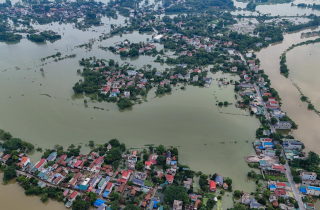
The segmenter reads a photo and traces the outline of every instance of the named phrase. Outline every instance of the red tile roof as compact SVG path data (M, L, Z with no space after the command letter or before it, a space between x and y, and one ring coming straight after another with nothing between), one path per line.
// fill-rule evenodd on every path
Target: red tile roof
M202 201L198 199L197 199L195 203L195 207L198 208L198 204Z
M125 179L129 178L130 172L128 171L123 171L122 174L122 178Z
M215 181L211 181L210 184L210 190L216 190L216 182Z
M276 186L281 186L286 187L288 185L285 183L276 183Z
M150 167L152 164L153 163L149 161L145 161L145 165Z
M40 168L45 162L46 160L45 159L41 159L40 161L36 166L36 168Z
M112 188L113 184L114 183L108 182L107 185L106 190L108 190L108 191Z
M167 174L166 179L168 181L173 182L174 178L174 176L172 175Z
M27 157L22 157L21 159L21 163L26 163L24 162L28 161L29 158Z
M77 196L78 192L76 191L74 191L70 196L71 199L75 198Z
M124 183L119 187L118 192L122 193L124 189L125 185L125 183Z
M79 160L75 163L74 167L78 167L82 162L83 161Z
M9 158L11 155L9 154L6 155L2 158L5 159L5 160Z

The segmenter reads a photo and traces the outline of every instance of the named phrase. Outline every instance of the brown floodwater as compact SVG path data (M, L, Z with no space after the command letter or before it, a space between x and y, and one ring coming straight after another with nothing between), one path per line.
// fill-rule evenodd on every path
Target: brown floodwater
M304 95L308 96L308 97L314 105L316 109L320 110L320 93L319 91L320 87L319 76L318 78L320 62L319 56L320 54L320 46L319 42L314 44L304 45L295 48L287 53L287 64L290 71L289 78L300 88Z
M130 41L146 41L152 35L135 33L116 36L110 39L95 43L91 51L73 47L86 42L91 38L97 38L101 33L109 30L109 24L113 21L106 18L104 27L91 29L85 32L75 29L69 24L52 24L53 30L61 32L63 38L53 43L37 44L24 39L19 44L12 44L0 43L0 99L1 103L0 116L0 128L10 132L15 136L32 143L37 147L50 148L57 144L67 147L71 144L82 145L82 152L87 153L90 149L84 145L93 139L96 143L104 143L113 138L117 138L126 144L128 148L141 148L148 144L175 146L179 148L179 159L180 163L189 165L192 170L199 171L209 174L217 173L233 179L233 188L248 191L254 191L255 183L245 181L246 174L250 170L243 158L254 153L251 143L255 137L255 131L259 126L259 121L254 117L247 116L247 112L237 109L234 105L236 101L233 90L234 86L219 87L217 79L226 78L238 81L239 77L221 73L209 74L214 80L209 88L201 88L187 85L186 90L180 90L181 85L174 87L172 93L161 97L155 97L154 90L150 91L146 102L134 106L132 110L120 112L115 104L109 103L90 103L86 109L83 102L86 96L74 95L72 88L74 83L83 78L77 74L76 70L80 68L78 60L82 58L92 57L108 59L114 59L120 63L129 62L138 68L148 63L162 71L169 66L152 62L155 58L148 56L137 58L122 59L117 55L99 49L98 45L109 46L126 39ZM40 58L57 53L57 50L64 55L76 53L77 57L73 59L68 59L58 62L47 60L41 63ZM233 104L219 109L216 106L217 101L227 101ZM32 161L36 161L42 156L38 151L31 155ZM123 23L125 18L119 16L117 23ZM45 29L49 26L36 25L36 28ZM105 109L97 111L94 106ZM41 68L45 69L43 73L39 72ZM6 201L0 197L0 203ZM158 51L163 46L157 45ZM4 188L0 184L0 192ZM225 201L231 205L233 202ZM232 207L225 204L224 207Z
M87 42L91 38L96 38L102 33L110 29L108 24L112 23L123 24L125 18L119 16L118 20L104 19L106 26L84 32L74 29L68 24L64 25L53 24L53 28L64 34L62 39L54 43L36 44L24 39L18 44L12 44L0 43L0 100L1 104L0 115L0 127L23 139L43 148L50 148L57 144L65 146L72 144L83 145L83 153L89 152L89 148L84 146L89 140L93 140L97 143L103 143L112 138L117 138L126 144L128 148L140 148L147 144L161 144L179 147L179 161L190 166L194 170L210 174L216 173L233 178L233 189L239 189L251 192L255 190L255 184L245 181L246 173L250 170L244 161L244 156L254 154L251 144L255 137L255 131L260 125L258 120L254 117L246 116L247 112L237 109L232 105L218 109L215 104L219 101L227 101L233 104L237 101L234 96L233 86L219 88L216 79L223 77L235 80L240 78L227 74L217 73L208 75L214 79L210 88L203 88L187 86L185 90L180 90L181 85L173 88L172 93L161 97L155 97L153 89L149 94L146 102L135 106L129 111L119 112L115 104L101 103L89 103L89 107L85 108L83 102L85 96L74 95L72 89L73 84L83 78L76 74L77 69L82 68L78 64L79 59L94 56L98 58L114 59L121 64L127 61L138 67L149 64L161 70L170 66L153 63L154 57L144 56L139 58L123 59L109 52L98 49L98 45L109 46L126 39L133 41L144 41L152 35L134 33L116 37L94 44L92 51L78 48L74 50L74 46ZM299 125L299 130L294 131L295 136L306 144L306 148L311 149L317 142L318 131L320 117L306 110L306 105L299 100L299 94L290 81L279 74L279 55L292 44L302 41L299 33L287 34L283 42L269 47L258 53L262 68L269 75L273 85L279 92L284 104L283 108ZM20 187L13 183L6 186L0 185L0 194L9 191L0 197L1 206L13 209L28 208L26 204L30 205L32 209L65 209L62 203L55 202L41 203L38 197L26 197ZM67 59L56 63L51 61L41 62L40 58L57 53L58 50L65 55L74 53L78 54L75 59ZM31 157L35 161L40 157L41 153L35 152ZM225 207L231 207L232 202L227 201ZM94 105L105 109L103 110L93 109ZM43 29L49 26L34 26ZM44 73L39 72L39 68L44 68ZM157 49L162 49L158 44Z
M62 202L58 202L50 200L45 203L42 203L39 196L26 196L24 193L24 189L19 186L14 180L12 180L6 185L4 185L0 184L0 209L5 210L16 210L20 209L31 210L43 210L41 209L50 210L57 210L66 209ZM0 180L2 183L3 174L4 173L0 173Z
M317 78L319 78L319 74L317 72L319 59L316 59L320 54L314 55L313 59L306 59L306 57L313 53L315 54L319 52L320 45L316 44L311 46L301 46L296 48L288 53L288 58L287 63L290 70L290 77L287 79L279 73L280 64L279 63L280 59L279 58L282 53L293 44L296 44L306 40L315 39L315 37L300 39L300 32L296 33L286 34L282 43L276 44L260 51L257 55L261 62L261 69L264 69L267 75L269 75L272 85L278 92L282 100L282 110L286 112L299 126L299 129L293 131L295 138L300 140L306 145L306 152L311 150L320 153L320 148L316 146L320 143L319 137L320 133L319 127L320 125L320 117L312 111L307 110L307 103L302 102L300 99L300 94L296 87L292 83L291 79L299 83L303 88L301 89L306 91L306 95L310 94L311 99L318 101L317 88ZM304 74L309 74L309 81L306 75L302 76ZM304 30L303 32L311 31L309 30Z

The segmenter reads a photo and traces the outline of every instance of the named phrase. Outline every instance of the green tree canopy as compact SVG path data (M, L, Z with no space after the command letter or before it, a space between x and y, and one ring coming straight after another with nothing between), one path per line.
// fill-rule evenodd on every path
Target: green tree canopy
M79 195L75 201L74 200L72 206L72 210L88 210L90 207L90 202L87 202L81 199L80 199Z
M156 147L157 154L161 155L160 154L162 155L162 154L166 152L166 148L162 145L158 145L160 146Z
M4 181L5 182L9 181L15 177L16 177L16 171L14 166L9 166L10 167L6 167L4 170L3 182Z
M173 204L174 200L178 200L183 201L183 204L189 204L190 202L190 200L186 190L183 186L178 186L172 185L168 187L164 192L165 197L164 198L165 201L171 203L169 204Z
M125 208L123 209L126 210L141 210L141 208L132 204L127 204Z
M157 158L157 164L160 165L165 165L166 163L166 156L162 155L159 155Z
M136 169L138 170L142 170L144 167L144 163L143 165L142 161L138 161L136 165Z

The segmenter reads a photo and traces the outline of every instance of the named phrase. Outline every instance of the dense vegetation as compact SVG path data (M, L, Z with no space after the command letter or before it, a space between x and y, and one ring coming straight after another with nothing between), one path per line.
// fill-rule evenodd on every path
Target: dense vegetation
M287 29L289 32L303 29L314 26L319 26L320 24L320 17L318 17L314 15L310 15L311 16L309 17L313 19L309 21L309 22L301 24L296 25L292 25L287 28Z
M46 40L50 40L51 41L59 39L61 39L61 35L53 33L54 32L48 31L43 31L45 32L41 32L40 35L44 37L45 37Z
M215 8L224 9L234 9L234 4L232 0L205 0L201 1L193 0L186 0L185 2L186 6L185 6L182 4L178 4L174 5L174 6L169 7L172 4L173 3L169 0L164 0L163 3L164 7L168 7L170 8L168 8L165 9L166 12L184 12L189 10L190 11L191 10L199 12L204 10L217 9Z
M280 58L280 72L286 77L288 77L289 73L289 69L287 68L286 61L286 53L283 53Z
M252 1L251 1L246 5L246 9L251 11L255 11L256 7L256 4Z
M306 8L311 8L316 10L320 10L320 5L318 4L313 3L315 4L310 4L300 3L296 5L299 7Z
M9 33L1 33L0 31L0 41L13 42L20 41L22 38L23 37L19 34Z
M0 146L5 149L6 149L5 154L10 154L11 152L16 150L19 149L23 152L29 152L33 150L34 149L34 145L31 145L33 144L20 140L22 139L17 138L13 138L11 134L10 133L0 129L0 139L4 141L3 143L0 143Z
M311 151L308 153L308 157L305 159L295 159L289 162L289 165L292 167L297 168L301 168L305 170L310 172L314 172L318 175L317 178L318 179L320 179L320 177L318 177L320 174L320 166L319 168L320 160L319 155Z

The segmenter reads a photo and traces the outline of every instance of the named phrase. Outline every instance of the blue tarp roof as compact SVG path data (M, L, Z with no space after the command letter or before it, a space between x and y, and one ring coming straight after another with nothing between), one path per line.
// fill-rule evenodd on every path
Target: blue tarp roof
M105 191L103 194L103 197L107 198L110 192L109 191Z
M171 161L171 165L173 165L177 164L177 161Z
M272 188L276 188L276 186L274 185L270 185L270 190Z
M154 201L154 206L152 207L157 208L157 203L159 203L159 201Z
M306 188L300 188L301 193L307 193L307 192Z
M99 207L100 205L105 203L105 201L100 199L97 199L94 204L94 206Z

